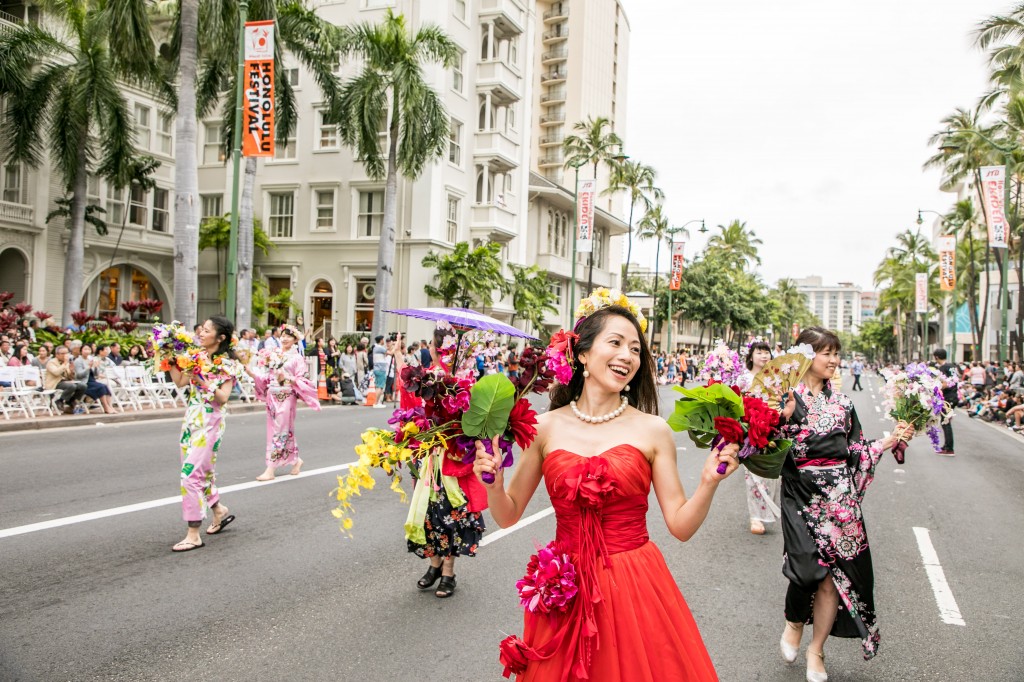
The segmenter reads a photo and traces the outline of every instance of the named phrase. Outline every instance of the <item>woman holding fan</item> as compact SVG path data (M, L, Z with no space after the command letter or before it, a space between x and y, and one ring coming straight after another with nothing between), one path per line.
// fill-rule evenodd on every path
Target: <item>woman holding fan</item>
M809 344L816 356L800 384L788 394L783 412L782 435L793 440L782 470L782 519L785 550L783 572L790 582L785 601L786 624L779 647L785 660L790 663L796 660L805 623L813 623L813 635L807 649L807 682L826 682L823 647L829 635L861 639L864 658L869 660L878 652L879 636L874 607L872 562L860 504L882 454L896 443L898 435L909 440L914 430L901 421L891 436L875 441L866 440L850 398L831 389L830 382L839 364L841 343L836 334L820 327L803 329L795 344Z
M764 535L766 523L774 523L781 512L779 508L779 480L764 478L751 473L749 469L744 469L744 475L747 493L747 503L750 522L750 533L757 535ZM771 349L767 342L759 336L748 342L745 362L747 370L738 387L744 393L749 389L754 377L772 358Z

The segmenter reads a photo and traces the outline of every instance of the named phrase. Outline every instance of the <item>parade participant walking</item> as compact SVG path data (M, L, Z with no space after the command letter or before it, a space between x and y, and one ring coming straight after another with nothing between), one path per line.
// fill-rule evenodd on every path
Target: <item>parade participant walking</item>
M765 523L774 523L781 514L779 495L780 484L778 479L767 479L751 473L749 469L743 468L747 492L747 504L750 523L750 533L762 536L765 532ZM760 338L756 338L748 344L745 362L748 371L744 375L738 388L745 393L750 387L754 377L772 358L771 350L767 342Z
M737 468L736 444L714 449L705 461L694 496L688 500L679 479L673 433L660 415L653 357L648 348L641 323L629 308L606 304L580 320L573 336L563 337L571 380L552 388L550 410L538 417L536 439L521 455L506 491L502 474L500 449L493 442L493 457L478 443L474 468L486 488L491 515L502 528L519 522L542 478L556 513L556 542L544 549L572 562L571 595L561 594L558 602L526 608L524 638L509 637L502 643L501 658L507 676L516 672L519 682L591 679L627 682L678 680L698 682L718 679L696 624L658 548L649 539L646 523L648 498L652 483L668 529L681 542L690 539L703 523L719 483ZM532 601L523 592L535 566L534 556L519 589L524 605ZM724 476L716 472L720 462L728 463ZM493 483L483 482L485 473L494 476Z
M803 329L795 344L808 344L817 355L800 385L787 396L781 432L793 441L782 470L784 559L783 572L790 582L785 601L786 624L780 644L784 659L791 663L797 659L804 624L813 623L813 635L806 654L808 682L826 682L824 645L829 635L861 639L864 658L869 660L878 652L879 634L874 607L872 561L861 509L864 492L873 479L875 468L883 453L896 444L898 435L909 440L914 429L901 421L890 436L873 442L865 439L851 399L829 387L837 366L842 343L834 332L818 327Z
M199 528L207 513L207 507L213 511L213 523L205 529L208 535L219 534L235 518L221 502L215 481L215 468L216 456L225 427L225 405L242 370L231 349L234 325L225 317L215 315L196 327L196 341L202 349L198 357L206 368L182 372L175 366L170 367L171 380L180 388L186 388L187 403L180 440L182 458L181 485L183 517L188 525L187 536L171 548L174 552L185 552L203 547L204 543L199 534Z
M300 474L303 461L299 456L294 430L298 399L302 401L315 410L320 410L316 383L308 378L305 358L297 350L302 333L294 326L286 324L281 327L280 341L282 349L278 352L270 352L257 365L266 367L266 372L256 372L249 365L244 369L254 381L257 398L265 402L267 410L267 442L265 458L266 470L255 479L259 481L269 481L275 479L275 470L279 467L291 466L290 475Z
M959 402L957 383L958 379L958 373L955 367L947 361L947 354L944 348L938 348L933 351L933 356L938 366L938 370L943 377L945 384L943 391L943 398L950 406L951 411ZM947 456L954 456L954 438L951 419L943 422L942 427L944 438L944 442L941 449L936 454Z
M863 387L861 385L861 378L863 371L863 363L859 358L855 358L851 366L851 373L854 378L854 382L851 390L854 391L858 390L863 391Z

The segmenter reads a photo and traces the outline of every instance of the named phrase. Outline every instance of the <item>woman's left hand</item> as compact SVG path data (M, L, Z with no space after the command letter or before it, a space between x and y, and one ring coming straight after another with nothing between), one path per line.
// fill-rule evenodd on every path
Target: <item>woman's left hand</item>
M732 474L739 466L738 454L739 450L739 444L723 444L713 447L705 463L701 476L702 482L717 484ZM726 467L724 474L718 473L719 466L724 463Z

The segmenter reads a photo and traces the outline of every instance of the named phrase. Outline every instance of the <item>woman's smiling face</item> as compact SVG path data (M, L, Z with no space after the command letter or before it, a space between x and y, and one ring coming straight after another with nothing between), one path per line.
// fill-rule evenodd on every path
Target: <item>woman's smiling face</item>
M817 352L808 373L821 380L828 380L833 378L836 369L839 365L840 360L839 351L832 348L825 348Z
M604 327L598 332L590 349L579 356L580 363L584 363L589 374L588 382L595 382L608 391L617 393L622 392L639 370L641 361L641 345L639 336L635 327L630 321L620 315L610 315L605 320Z

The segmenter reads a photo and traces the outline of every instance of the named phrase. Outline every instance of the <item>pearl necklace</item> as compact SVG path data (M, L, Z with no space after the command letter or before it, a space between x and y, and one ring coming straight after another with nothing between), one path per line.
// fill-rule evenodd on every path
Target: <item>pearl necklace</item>
M570 401L570 406L576 417L585 422L590 423L601 423L610 421L622 414L628 406L628 398L623 396L619 407L610 413L600 416L593 416L582 413L578 408L575 400Z

